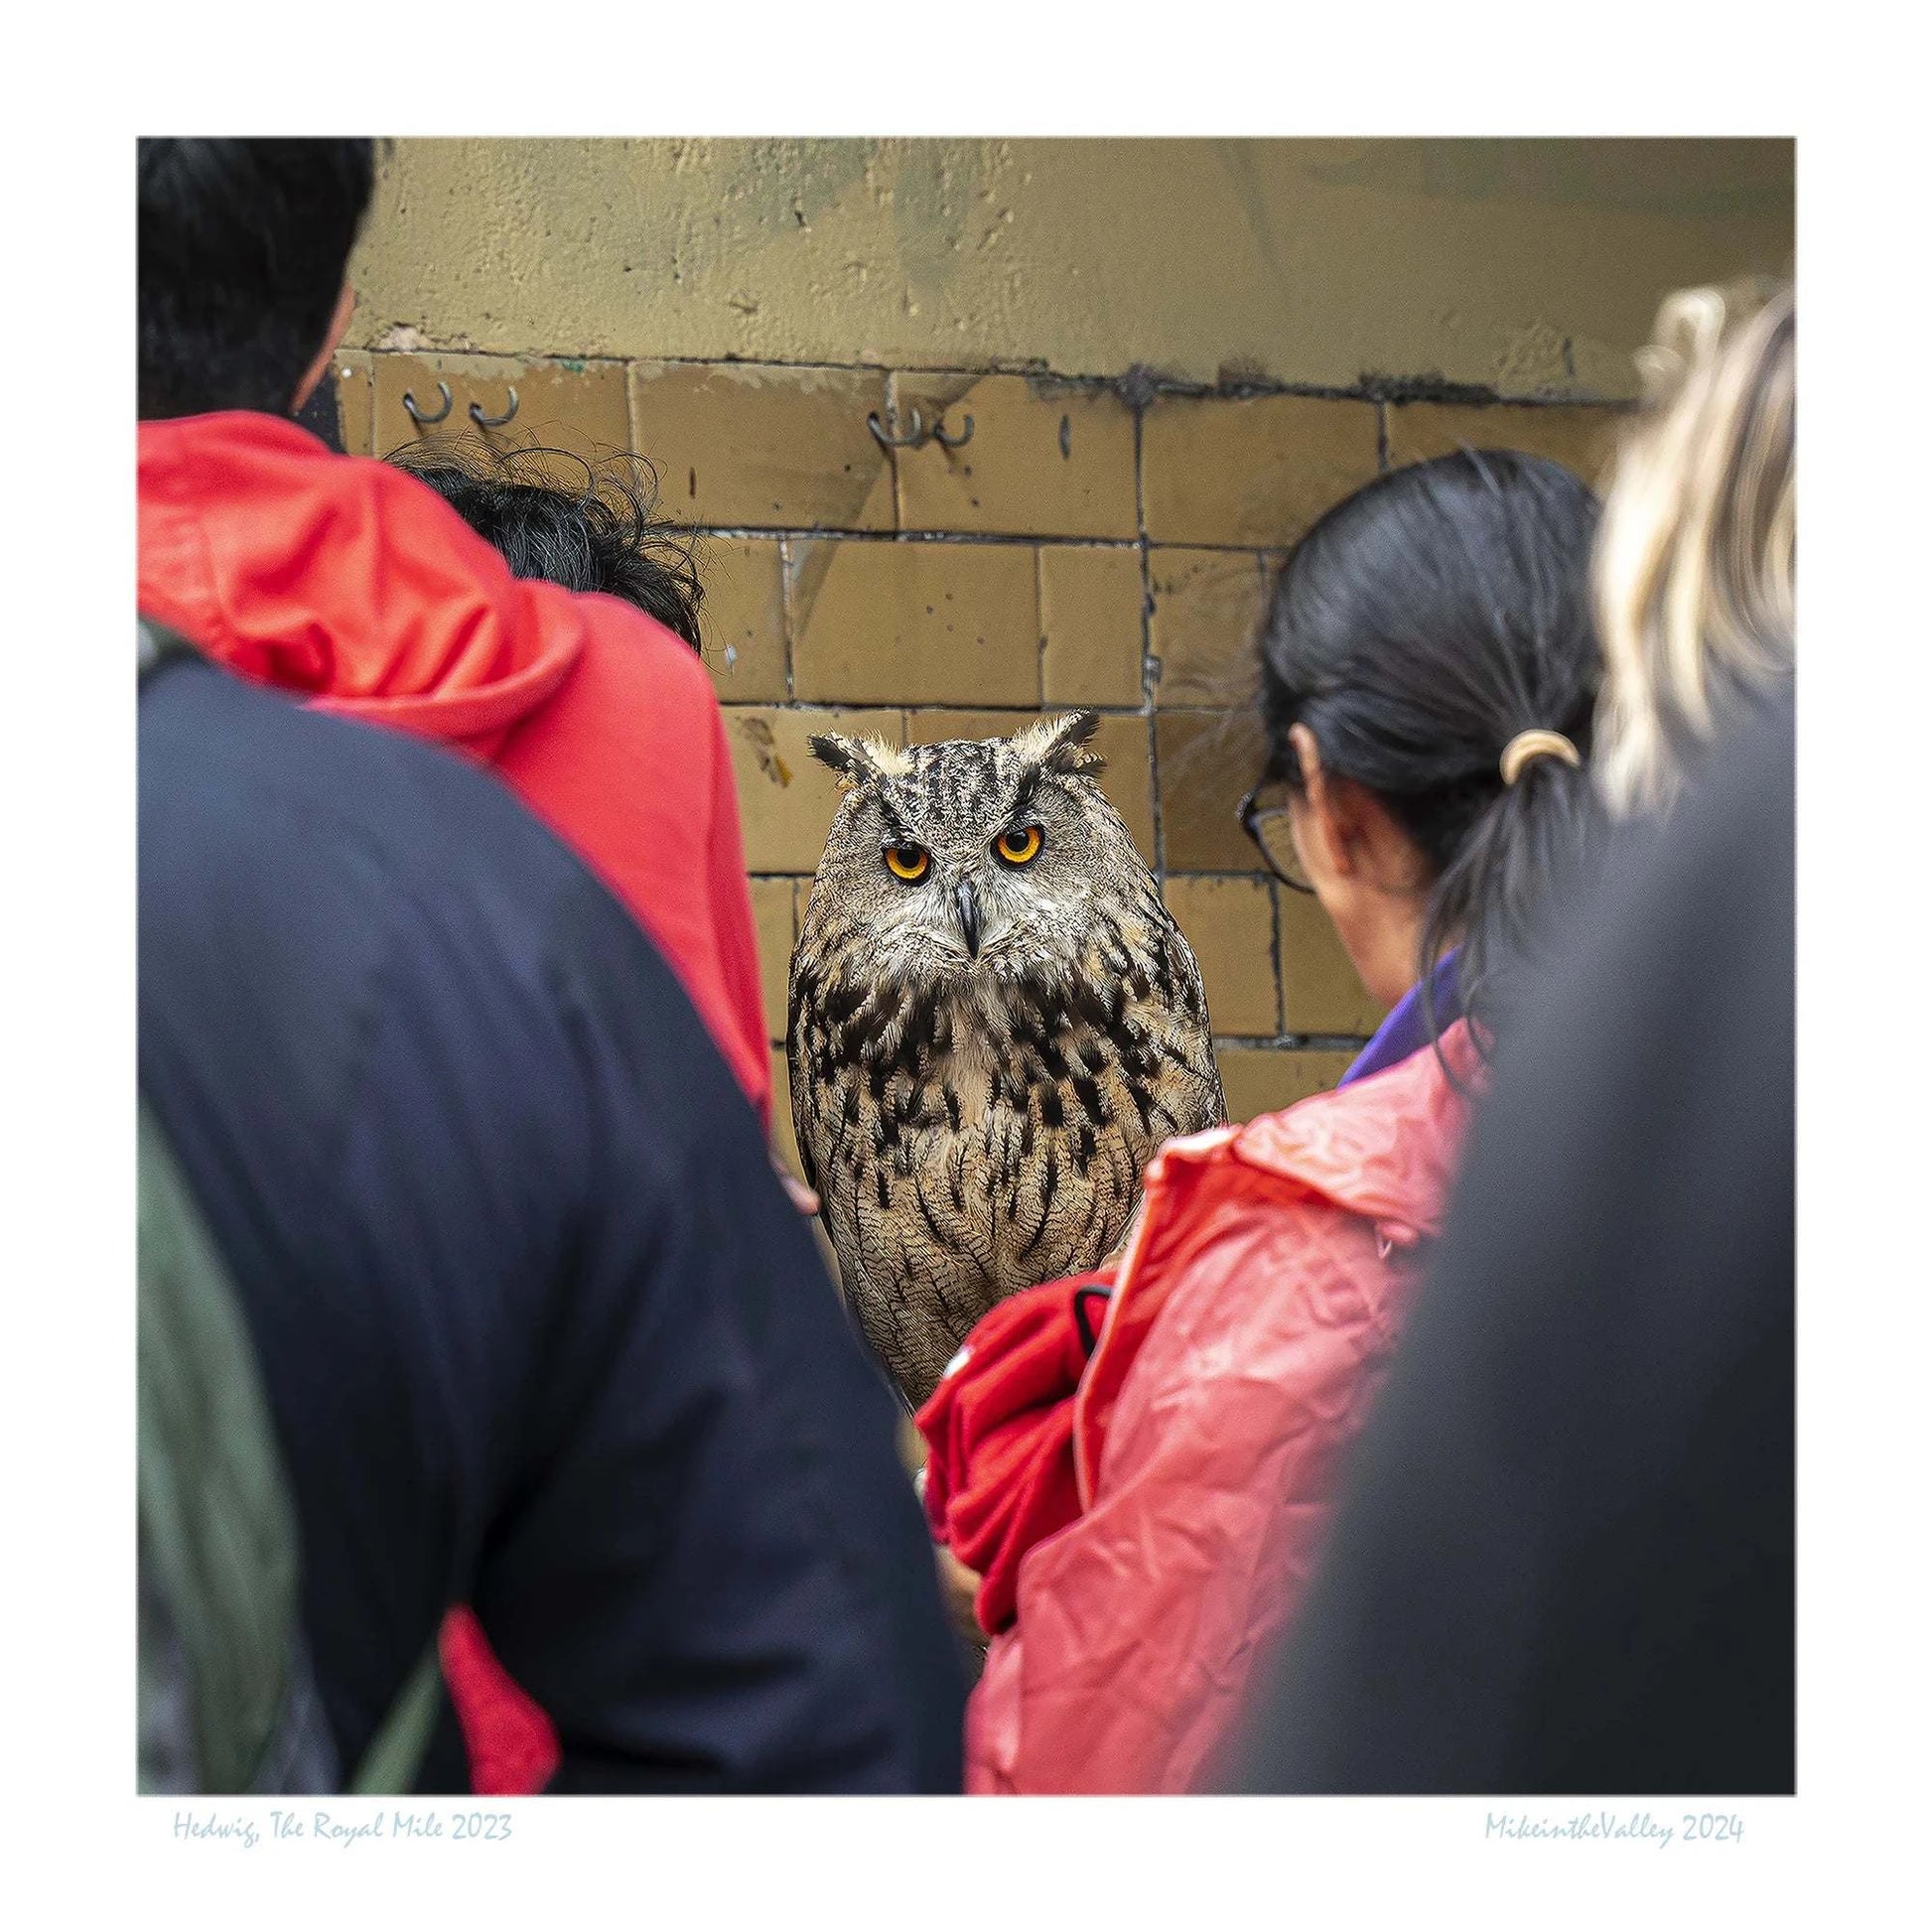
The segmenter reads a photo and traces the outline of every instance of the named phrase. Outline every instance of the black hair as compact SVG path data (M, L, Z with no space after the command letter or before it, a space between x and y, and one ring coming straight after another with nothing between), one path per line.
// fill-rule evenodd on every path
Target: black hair
M323 347L345 280L348 258L374 187L374 143L365 139L141 139L137 144L138 221L138 416L147 420L230 409L289 414L300 379Z
M1588 772L1549 756L1533 759L1507 787L1499 770L1502 751L1521 732L1540 728L1564 733L1587 760L1600 668L1587 579L1598 504L1586 485L1562 466L1517 452L1464 450L1387 474L1328 511L1306 535L1280 571L1261 637L1262 707L1271 775L1298 789L1303 781L1288 732L1298 722L1312 732L1324 771L1359 782L1382 802L1424 856L1433 879L1417 966L1432 1035L1438 1027L1431 994L1437 961L1454 944L1459 1005L1482 1035L1495 1033L1504 983L1539 947L1541 916L1557 888L1571 884L1594 845L1599 816Z
M475 437L414 442L390 454L387 460L429 485L501 554L514 576L547 580L576 592L597 592L623 599L702 651L699 612L703 594L689 534L656 517L654 476L646 462L622 455L596 466L558 450L499 450ZM556 481L558 464L577 464L585 474L581 489Z

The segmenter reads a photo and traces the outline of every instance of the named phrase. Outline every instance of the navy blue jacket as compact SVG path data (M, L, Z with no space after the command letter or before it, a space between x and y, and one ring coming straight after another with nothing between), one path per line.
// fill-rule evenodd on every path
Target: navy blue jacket
M473 1603L504 1665L555 1720L564 1754L554 1790L956 1790L963 1691L917 1507L895 1453L895 1404L852 1333L805 1229L776 1184L755 1118L665 964L619 904L492 777L402 736L310 713L190 658L152 673L139 706L139 1083L177 1152L242 1295L289 1468L304 1536L304 1613L324 1700L345 1761L355 1760L450 1604Z

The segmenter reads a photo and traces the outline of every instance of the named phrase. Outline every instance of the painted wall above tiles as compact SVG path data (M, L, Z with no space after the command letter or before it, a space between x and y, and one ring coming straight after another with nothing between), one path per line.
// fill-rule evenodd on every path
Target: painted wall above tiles
M1630 360L1664 293L1682 283L1787 270L1793 249L1793 143L1773 140L666 140L398 141L387 158L354 274L362 298L355 344L615 357L716 358L924 368L1041 367L1076 375L1115 376L1138 362L1200 383L1232 370L1282 383L1351 388L1365 372L1436 375L1512 394L1630 395Z

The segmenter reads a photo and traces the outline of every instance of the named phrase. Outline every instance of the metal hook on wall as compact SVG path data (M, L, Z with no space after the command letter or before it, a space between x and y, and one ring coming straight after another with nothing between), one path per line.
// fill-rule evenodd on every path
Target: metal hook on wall
M507 408L502 415L493 417L484 414L480 403L474 401L470 406L469 413L473 421L479 428L491 429L505 426L515 417L518 407L518 396L514 385L509 385L507 393L508 399Z
M442 422L450 415L453 407L453 395L448 382L439 380L437 386L442 396L442 409L434 414L424 412L416 402L411 392L405 391L401 400L405 410L419 429Z
M949 437L945 432L942 419L934 425L931 434L933 439L949 452L961 448L971 440L974 429L974 418L969 414L964 417L964 428L957 436Z
M885 449L905 448L917 448L926 441L930 432L926 429L918 409L915 405L910 412L911 434L902 436L889 432L876 412L868 415L867 426L877 442Z

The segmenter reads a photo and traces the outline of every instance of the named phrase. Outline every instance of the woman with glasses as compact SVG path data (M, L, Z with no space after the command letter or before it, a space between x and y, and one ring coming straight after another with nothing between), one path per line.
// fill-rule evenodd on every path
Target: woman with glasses
M1595 818L1587 760L1599 668L1587 591L1595 499L1567 470L1517 453L1466 451L1385 476L1326 513L1284 565L1259 641L1267 764L1240 817L1278 880L1318 899L1386 1020L1337 1088L1271 1116L1169 1144L1150 1165L1143 1210L1114 1268L1015 1298L986 1318L919 1419L929 1445L926 1507L948 1571L999 1615L968 1722L969 1788L981 1791L1173 1791L1198 1785L1232 1729L1255 1654L1265 1651L1312 1565L1341 1464L1396 1337L1425 1248L1436 1234L1470 1096L1557 887L1587 851ZM1053 1360L1073 1363L1071 1393L1043 1402Z
M1631 844L1564 934L1566 954L1520 1017L1461 1161L1455 1203L1398 1361L1352 1460L1347 1503L1252 1725L1246 1788L1279 1792L1788 1793L1794 1789L1794 1004L1795 315L1790 292L1749 288L1674 295L1640 363L1647 400L1609 483L1593 571L1605 663L1592 774ZM1885 1175L1864 1171L1866 1192L1884 1199Z

